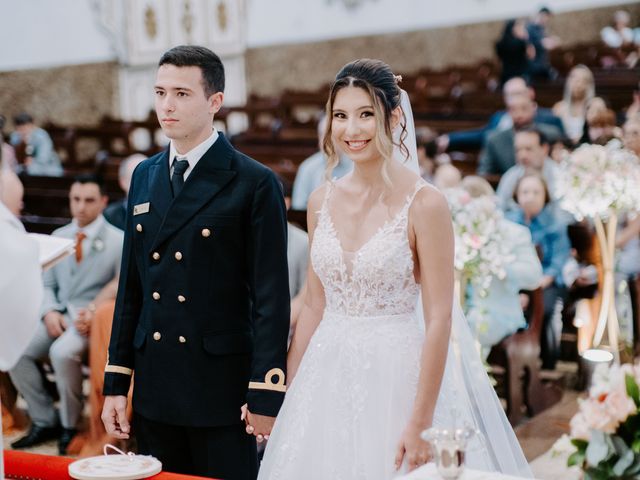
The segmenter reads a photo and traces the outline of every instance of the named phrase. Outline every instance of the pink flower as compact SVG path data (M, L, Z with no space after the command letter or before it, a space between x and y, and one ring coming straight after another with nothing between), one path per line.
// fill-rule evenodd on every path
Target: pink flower
M620 422L614 416L612 412L608 409L604 401L600 401L597 399L588 399L580 403L580 409L585 418L589 428L611 434L614 434Z
M470 239L470 243L471 247L475 249L479 249L482 245L482 244L481 240L479 236L474 234L475 235L471 235Z
M574 438L586 440L590 440L590 429L588 424L584 416L581 412L576 413L570 421L571 433L571 437Z
M623 423L628 417L628 416L637 412L636 406L634 402L626 393L616 389L607 396L604 402L605 407L610 413L611 418L619 423Z

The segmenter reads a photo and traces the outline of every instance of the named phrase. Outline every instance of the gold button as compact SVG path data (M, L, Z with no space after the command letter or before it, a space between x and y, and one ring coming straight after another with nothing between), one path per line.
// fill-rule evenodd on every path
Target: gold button
M206 229L202 229L201 233L203 237L207 238L208 237L212 234L211 233L210 229L204 228Z
M136 226L136 230L139 232L142 232L143 228L141 224L137 224Z
M157 292L153 292L152 296L154 300L159 300L160 298L160 294Z
M175 259L178 261L180 261L183 257L181 252L177 251L175 254Z
M160 254L158 252L154 252L152 255L152 258L157 261L158 260L160 259Z
M178 300L180 303L184 303L186 300L186 298L182 295L178 295Z
M186 343L186 338L183 336L179 336L178 339L180 343Z
M161 339L161 335L160 332L156 332L158 331L154 332L153 337L153 338L155 341L159 341Z

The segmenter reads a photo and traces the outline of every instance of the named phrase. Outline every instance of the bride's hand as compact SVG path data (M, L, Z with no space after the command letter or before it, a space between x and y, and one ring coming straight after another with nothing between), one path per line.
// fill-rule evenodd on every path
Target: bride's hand
M426 428L411 421L404 431L399 442L395 458L395 467L398 471L406 458L409 472L420 466L428 462L432 456L429 444L420 437L421 432Z

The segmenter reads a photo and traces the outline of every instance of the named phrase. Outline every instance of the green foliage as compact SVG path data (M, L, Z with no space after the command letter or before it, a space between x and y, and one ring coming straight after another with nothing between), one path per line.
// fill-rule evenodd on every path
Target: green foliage
M640 390L633 376L626 373L625 378L626 390L628 395L635 403L636 407L640 407Z

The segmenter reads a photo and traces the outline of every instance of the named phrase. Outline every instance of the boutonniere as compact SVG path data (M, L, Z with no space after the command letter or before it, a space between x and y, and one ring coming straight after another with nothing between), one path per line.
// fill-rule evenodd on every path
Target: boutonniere
M104 242L100 239L98 238L94 240L92 244L92 249L97 252L99 252L103 251L105 247Z

